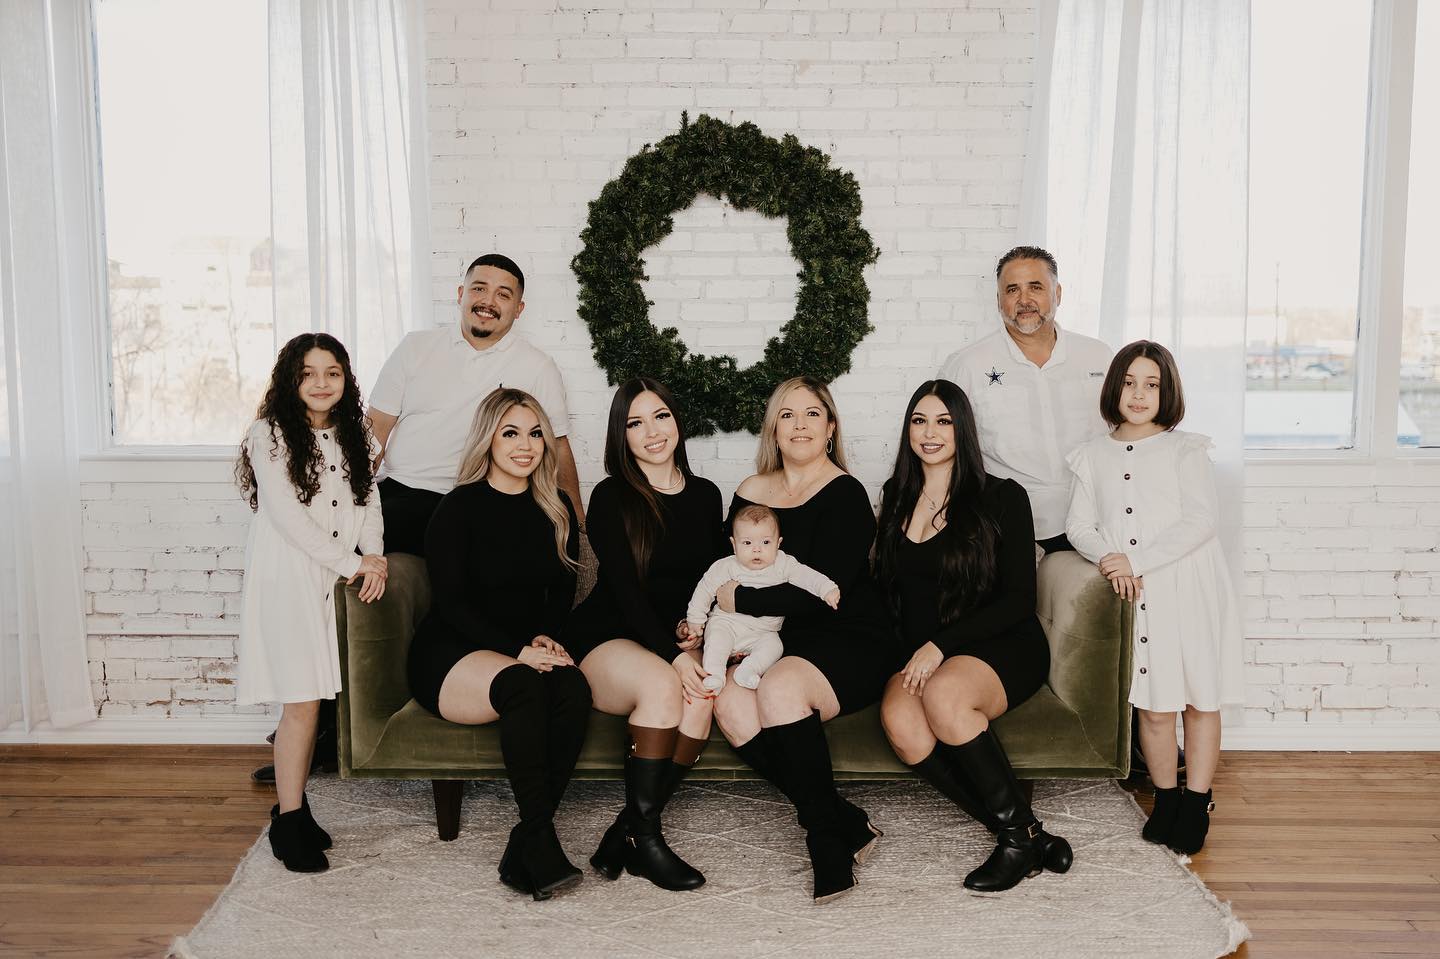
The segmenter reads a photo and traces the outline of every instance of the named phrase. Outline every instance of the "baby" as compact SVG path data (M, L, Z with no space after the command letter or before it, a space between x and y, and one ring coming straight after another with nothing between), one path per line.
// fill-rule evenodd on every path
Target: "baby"
M731 540L735 555L717 560L707 571L692 595L687 612L688 627L695 636L704 636L703 667L708 674L702 685L716 692L724 687L727 664L734 652L749 652L734 674L736 683L748 689L757 688L762 674L782 656L783 648L778 632L783 624L782 616L755 616L718 610L709 615L719 588L731 579L747 587L764 587L788 582L821 598L833 609L838 606L841 591L831 579L778 550L781 541L777 516L770 508L760 505L747 505L734 516Z

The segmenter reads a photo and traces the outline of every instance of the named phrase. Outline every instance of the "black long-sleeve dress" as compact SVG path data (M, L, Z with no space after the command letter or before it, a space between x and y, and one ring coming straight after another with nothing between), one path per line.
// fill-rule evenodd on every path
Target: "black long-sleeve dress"
M669 663L677 656L675 626L684 616L692 591L710 565L729 550L722 522L722 497L717 487L708 480L691 475L681 490L672 494L657 493L664 528L643 577L639 574L624 526L619 499L624 481L610 476L600 482L593 491L587 516L587 532L599 564L596 587L572 613L562 642L577 664L598 646L614 638L628 638L649 649Z
M939 604L942 551L951 534L949 526L918 545L903 536L899 544L896 584L901 632L908 656L927 642L934 642L947 659L961 654L982 660L996 672L1005 690L1008 709L1021 705L1047 681L1050 662L1049 645L1036 614L1036 572L1033 522L1028 494L1016 481L989 476L982 498L999 525L996 582L988 595L979 598L948 624L942 625Z
M867 493L860 482L849 474L836 477L798 506L775 509L785 552L831 578L841 589L841 601L836 611L807 591L788 583L760 588L737 587L735 598L736 611L751 615L777 615L786 617L781 632L785 655L804 658L818 668L830 684L840 704L842 714L858 711L878 700L890 675L899 667L897 649L883 598L870 571L870 552L877 526ZM737 494L732 500L727 528L737 511L752 503Z
M553 525L529 490L515 494L501 493L484 480L459 486L444 496L430 520L425 539L426 561L431 587L431 607L417 630L408 654L408 677L412 693L420 704L439 716L438 696L445 678L459 660L476 650L489 650L514 657L539 634L559 639L573 604L576 576L557 556ZM569 515L568 555L578 559L579 533L575 510L564 492L559 493Z

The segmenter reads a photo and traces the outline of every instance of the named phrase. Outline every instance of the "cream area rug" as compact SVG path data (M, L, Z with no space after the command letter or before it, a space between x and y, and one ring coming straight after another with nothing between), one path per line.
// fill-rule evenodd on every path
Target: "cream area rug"
M1076 863L1065 876L1047 872L1003 894L977 895L963 888L962 877L988 854L993 842L985 831L919 781L843 784L885 832L850 894L818 906L810 899L808 862L792 810L770 786L759 782L686 783L667 809L666 833L673 848L707 876L699 891L672 894L628 874L611 883L589 869L587 859L623 800L619 782L573 782L557 820L565 850L587 875L546 902L535 902L499 883L495 866L516 812L506 782L467 784L459 839L444 843L437 838L429 782L342 781L332 777L312 780L309 795L317 820L334 835L330 871L313 875L290 874L271 855L265 835L251 848L220 898L190 934L176 941L171 954L189 959L444 956L517 957L801 957L870 959L877 956L1078 957L1216 957L1228 954L1249 936L1247 928L1170 852L1140 839L1142 812L1114 782L1057 781L1037 783L1034 804L1049 830L1071 841Z

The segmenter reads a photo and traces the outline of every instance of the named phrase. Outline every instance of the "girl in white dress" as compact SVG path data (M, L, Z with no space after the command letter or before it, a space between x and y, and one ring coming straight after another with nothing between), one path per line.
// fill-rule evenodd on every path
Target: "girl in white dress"
M1207 436L1175 430L1185 411L1175 359L1163 345L1141 340L1122 348L1112 361L1101 392L1101 413L1114 430L1077 448L1067 458L1074 475L1066 537L1080 554L1096 564L1119 594L1136 604L1134 661L1129 701L1139 709L1140 746L1156 790L1153 811L1142 832L1145 839L1191 855L1203 846L1213 806L1211 784L1219 758L1221 731L1220 705L1243 701L1240 673L1240 615L1226 560L1217 537L1218 504ZM1186 789L1178 787L1175 713L1182 712L1188 765Z
M283 713L273 742L278 804L271 810L270 842L274 855L291 871L312 872L326 870L330 836L314 822L304 793L313 747L320 699L333 699L341 687L333 598L337 577L351 583L363 576L359 599L369 603L383 595L387 571L379 497L374 488L371 461L372 444L347 352L335 338L319 332L294 337L281 349L266 393L241 448L236 468L237 480L256 515L250 527L246 555L238 655L237 703L283 703Z

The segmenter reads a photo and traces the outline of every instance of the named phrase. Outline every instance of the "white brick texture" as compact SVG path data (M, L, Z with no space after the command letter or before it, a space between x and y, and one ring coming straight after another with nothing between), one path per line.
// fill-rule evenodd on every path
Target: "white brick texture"
M868 275L874 331L855 352L853 371L834 384L853 470L874 492L890 468L905 397L948 353L994 328L992 263L1015 239L1037 24L1033 3L978 0L963 4L901 0L797 0L721 4L704 0L430 0L427 13L434 323L452 323L458 274L473 256L495 248L516 258L527 272L527 309L517 328L554 357L565 374L573 418L571 438L586 488L598 481L610 387L594 364L569 265L591 201L633 153L679 128L681 111L755 123L773 137L792 132L856 176L864 204L862 220L883 253ZM1435 723L1440 720L1440 464L1350 467L1264 464L1247 470L1242 592L1246 613L1247 725ZM204 715L264 711L234 706L234 629L248 511L218 468L194 482L86 482L85 530L92 674L103 715ZM678 328L692 350L752 361L790 316L797 282L783 224L705 197L675 217L674 233L646 253L653 322ZM754 438L731 434L691 441L691 463L728 493L752 468Z

